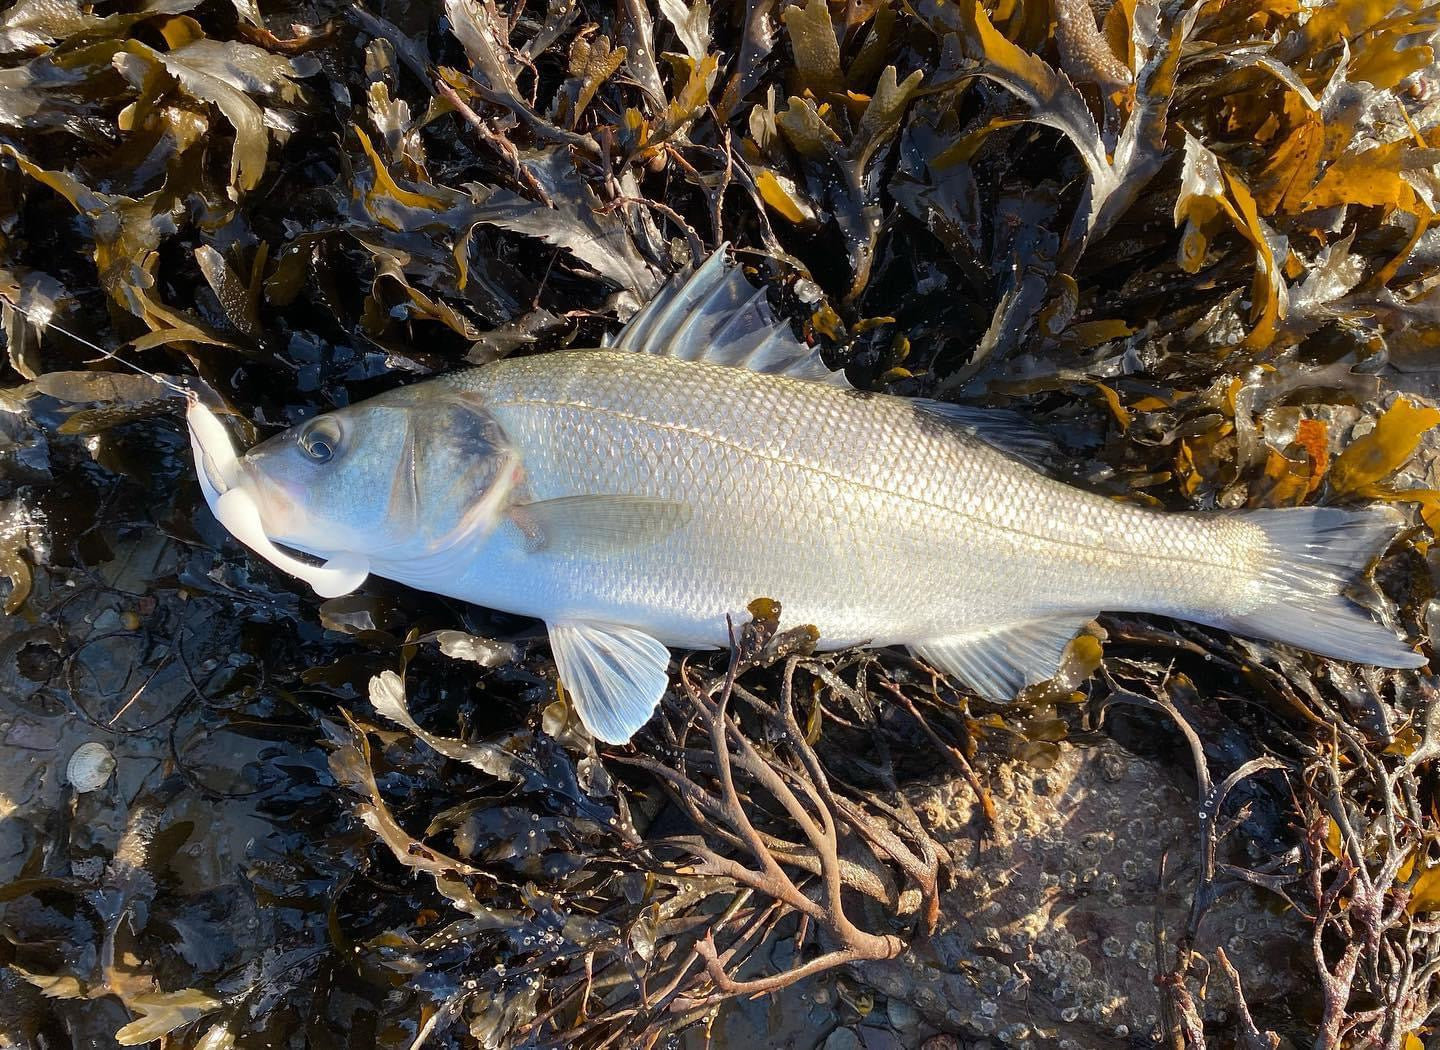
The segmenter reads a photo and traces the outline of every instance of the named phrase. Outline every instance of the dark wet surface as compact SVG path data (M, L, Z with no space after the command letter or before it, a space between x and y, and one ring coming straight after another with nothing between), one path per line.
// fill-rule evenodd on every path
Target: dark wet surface
M0 701L0 1042L56 1050L158 1040L183 1048L715 1045L875 1050L966 1042L1088 1050L1202 1031L1219 1045L1262 1046L1266 1028L1301 1046L1352 1021L1392 1045L1433 1038L1434 957L1437 696L1428 675L1357 670L1184 626L1115 616L1076 654L1070 681L1003 708L973 702L896 653L798 666L798 728L780 717L782 663L746 671L730 747L756 746L739 807L791 851L781 866L818 900L817 864L846 860L847 894L805 924L765 886L695 872L708 855L764 867L735 837L736 814L686 812L683 788L725 802L703 704L680 688L636 750L598 753L569 720L536 624L372 581L356 596L324 602L231 543L202 505L175 399L62 333L69 329L159 373L201 376L245 442L416 377L506 355L597 344L670 273L728 240L797 332L863 389L1016 409L1061 443L1049 470L1102 493L1177 510L1399 501L1414 522L1356 595L1411 639L1432 640L1440 474L1435 448L1437 238L1433 149L1440 116L1429 12L1364 3L1206 5L1023 3L610 4L123 2L28 0L0 11L0 299L8 370L0 407ZM739 954L730 980L782 976L834 949L839 918L904 943L897 960L836 968L777 993L727 1002L695 960L706 929ZM809 748L843 791L826 805L845 841L818 850L759 780L769 771L815 788ZM1280 930L1291 970L1236 961L1257 1002L1253 1037L1216 949L1255 929ZM1149 823L1100 856L1111 815L1132 787ZM1355 944L1364 957L1351 984L1318 981ZM696 688L720 689L724 659L697 661ZM1275 916L1320 915L1320 938Z

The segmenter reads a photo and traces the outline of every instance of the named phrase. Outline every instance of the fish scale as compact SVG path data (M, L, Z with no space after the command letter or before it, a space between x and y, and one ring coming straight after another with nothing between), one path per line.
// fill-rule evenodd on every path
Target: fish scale
M517 530L500 529L478 564L493 567L466 580L476 601L529 613L617 617L676 647L725 643L725 615L739 616L754 597L778 597L789 620L817 625L824 645L884 644L942 637L1006 620L1042 618L1067 613L1086 618L1107 607L1169 612L1243 602L1254 578L1243 555L1259 546L1261 531L1236 519L1180 519L1111 501L1058 482L896 398L867 397L810 382L640 354L590 351L519 359L456 374L444 382L482 398L525 461L530 498L541 500L599 492L685 500L695 511L694 521L661 542L617 556L533 558ZM493 572L497 557L515 571Z
M1341 594L1399 527L1393 509L1311 508L1226 514L1168 514L1111 500L1052 479L1023 460L1044 444L1003 412L857 392L774 319L741 273L719 252L636 314L612 347L509 359L404 387L313 419L236 458L216 421L194 409L190 428L205 497L226 527L264 557L331 596L356 587L371 574L545 622L559 672L585 725L602 740L624 742L648 719L668 685L669 647L722 647L754 598L778 599L788 623L815 625L822 647L900 643L993 700L1054 674L1075 632L1101 610L1168 614L1353 660L1414 667L1425 661ZM287 551L287 546L322 560L318 567Z

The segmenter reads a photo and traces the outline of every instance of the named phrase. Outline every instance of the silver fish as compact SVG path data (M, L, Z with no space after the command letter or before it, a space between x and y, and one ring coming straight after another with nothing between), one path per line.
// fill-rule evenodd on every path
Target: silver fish
M329 595L352 589L370 574L546 622L559 672L587 728L603 741L624 742L647 721L668 683L669 648L719 648L756 596L778 598L790 622L815 624L822 648L901 644L989 698L1002 699L1055 674L1068 641L1101 610L1158 613L1292 644L1336 658L1407 668L1426 661L1340 594L1393 536L1400 520L1393 510L1324 508L1178 514L1125 505L1053 480L1025 462L1036 436L1007 413L854 391L771 316L763 296L718 252L684 283L673 284L628 324L613 347L510 359L411 385L315 418L236 457L203 418L191 421L202 484L219 517L240 539ZM292 548L324 562L318 566L282 549Z

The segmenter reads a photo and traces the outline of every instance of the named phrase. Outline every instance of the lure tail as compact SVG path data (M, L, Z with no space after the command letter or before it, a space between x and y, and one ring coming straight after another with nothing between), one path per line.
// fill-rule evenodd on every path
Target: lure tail
M1395 509L1381 506L1357 510L1337 508L1298 508L1247 512L1243 518L1263 530L1268 548L1260 586L1265 603L1249 614L1227 618L1221 625L1238 633L1288 643L1336 659L1393 667L1422 667L1427 661L1343 594L1343 590L1360 577L1369 563L1384 550L1403 522Z

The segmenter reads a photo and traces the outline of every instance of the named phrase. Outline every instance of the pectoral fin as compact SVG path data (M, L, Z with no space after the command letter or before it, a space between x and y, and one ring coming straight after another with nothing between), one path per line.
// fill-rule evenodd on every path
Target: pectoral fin
M510 509L511 518L526 536L528 549L534 552L545 550L561 553L575 552L595 556L604 556L649 545L665 538L690 520L691 508L685 502L624 495L582 495L517 505Z
M547 624L552 648L562 684L572 697L577 713L592 736L609 743L625 743L648 721L668 686L669 650L654 638L634 628L584 622L562 622Z
M915 655L965 683L987 699L1002 702L1012 700L1025 686L1052 679L1058 671L1067 645L1091 618L1071 616L1000 624L908 646Z

